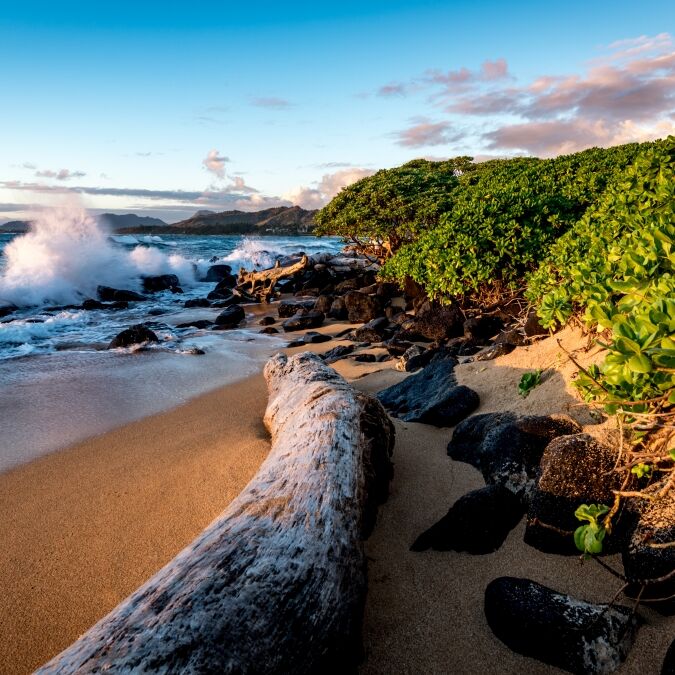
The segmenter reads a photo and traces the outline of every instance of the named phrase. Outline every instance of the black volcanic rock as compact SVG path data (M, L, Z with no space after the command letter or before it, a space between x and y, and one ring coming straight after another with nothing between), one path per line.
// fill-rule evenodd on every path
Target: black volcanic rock
M288 332L318 327L322 325L325 319L325 314L313 310L305 313L299 312L293 316L287 319L282 323L282 327L285 332Z
M157 335L151 330L143 324L137 324L119 333L108 345L108 349L112 349L130 346L136 344L141 344L149 342L158 342Z
M179 280L177 276L173 274L164 274L166 275L146 276L142 277L142 282L144 293L151 293L160 292L166 290L173 290L179 287Z
M486 588L484 610L488 624L496 636L513 651L579 675L606 675L615 671L625 659L631 647L639 622L630 608L616 605L592 604L560 593L528 579L509 577L501 577L492 581ZM536 668L524 668L523 672L536 672Z
M187 308L197 308L210 307L211 303L208 299L204 298L197 298L193 299L186 300L183 307Z
M226 277L231 274L232 270L231 266L226 264L216 264L211 266L210 266L203 278L200 280L206 282L220 282Z
M122 289L117 289L110 287L98 285L97 289L97 293L99 300L108 302L113 301L144 301L148 299L147 297L133 291Z
M245 318L245 313L243 309L240 305L233 305L228 307L220 314L215 318L216 329L228 329L237 327Z
M453 357L435 359L419 372L392 386L378 393L377 396L387 410L404 421L413 422L420 422L442 427L449 427L455 425L473 412L480 404L478 393L465 386L457 386L453 372L457 362Z
M510 490L498 485L490 485L469 492L456 501L445 516L418 537L411 547L412 551L423 551L430 548L441 551L466 551L472 554L484 554L491 553L499 549L512 529L518 524L524 514L525 509L521 502Z

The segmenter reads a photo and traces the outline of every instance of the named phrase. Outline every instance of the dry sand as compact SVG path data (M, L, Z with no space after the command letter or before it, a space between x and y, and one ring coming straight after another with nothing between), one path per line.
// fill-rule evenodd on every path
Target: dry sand
M269 448L261 421L267 398L263 378L258 376L198 398L178 408L129 425L0 476L0 505L4 514L0 529L0 673L25 673L60 651L174 556L223 510L253 475ZM512 532L501 550L486 556L439 552L412 553L407 549L418 534L441 517L459 496L484 484L478 470L447 458L446 447L452 430L396 421L395 473L388 502L381 508L376 529L367 544L370 585L364 621L365 658L360 674L423 674L552 673L563 672L515 654L494 638L482 615L483 593L488 582L501 575L525 576L587 600L608 601L617 589L615 581L595 565L540 553L522 543L523 523ZM606 432L580 403L569 383L575 369L554 340L548 339L491 362L458 366L458 380L476 389L482 397L481 412L508 408L523 413L568 412L598 436ZM621 673L657 675L666 648L675 635L675 623L645 609L646 624ZM393 363L360 363L345 358L333 366L359 388L373 393L407 376L393 369ZM522 400L515 391L522 372L538 367L549 368L543 384ZM292 353L306 349L321 353L345 341L335 341L288 350ZM318 331L334 336L349 326L333 323ZM562 345L578 345L578 335L566 331ZM578 354L583 364L590 362L596 354ZM360 350L381 354L381 349Z
M261 374L202 396L178 408L142 420L42 458L0 476L0 673L15 675L33 670L72 642L171 559L223 510L255 473L270 448L262 421L268 393Z

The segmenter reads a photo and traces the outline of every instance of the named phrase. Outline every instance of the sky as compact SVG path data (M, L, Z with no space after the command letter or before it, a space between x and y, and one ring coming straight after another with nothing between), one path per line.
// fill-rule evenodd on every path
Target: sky
M74 191L91 211L133 212L175 222L202 210L256 210L278 205L323 206L342 187L381 168L393 167L418 157L438 159L467 154L478 159L519 155L553 156L586 148L668 136L675 128L675 2L604 0L559 3L486 1L372 0L329 2L126 2L35 2L0 4L0 222L29 217L38 209L58 204Z

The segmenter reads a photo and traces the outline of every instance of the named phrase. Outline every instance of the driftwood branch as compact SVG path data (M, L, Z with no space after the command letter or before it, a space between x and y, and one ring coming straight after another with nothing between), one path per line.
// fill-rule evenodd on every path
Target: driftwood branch
M283 267L278 260L274 267L260 271L253 271L249 272L242 268L239 274L236 289L241 292L256 296L262 301L267 301L272 294L276 283L280 280L294 275L305 270L309 265L309 258L304 254L300 261Z
M63 674L76 672L282 674L343 673L352 671L359 656L360 626L366 586L366 564L362 541L372 528L377 504L387 497L394 429L378 401L358 392L313 354L302 353L289 358L277 354L264 369L270 396L264 421L272 437L272 450L255 477L218 520L161 571L78 640L37 672Z

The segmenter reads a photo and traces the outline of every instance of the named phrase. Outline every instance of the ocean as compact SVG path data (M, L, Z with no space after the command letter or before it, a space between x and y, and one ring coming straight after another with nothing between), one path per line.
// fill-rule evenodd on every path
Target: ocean
M251 375L285 342L282 337L261 335L258 319L268 312L256 305L244 306L248 316L244 327L229 331L178 329L175 325L195 319L212 319L220 310L208 308L185 309L185 300L206 296L216 284L197 281L212 263L226 263L236 270L270 267L278 258L304 250L307 254L341 249L340 239L305 236L289 237L116 235L105 231L84 213L51 214L26 235L0 234L0 305L10 302L21 308L0 321L0 471L145 416L171 408L205 392ZM94 297L99 284L140 291L140 275L172 273L178 275L183 295L166 291L150 295L147 302L132 303L126 311L59 309L66 304L80 304L85 297ZM144 350L104 348L121 330L140 322L150 325L160 342Z

